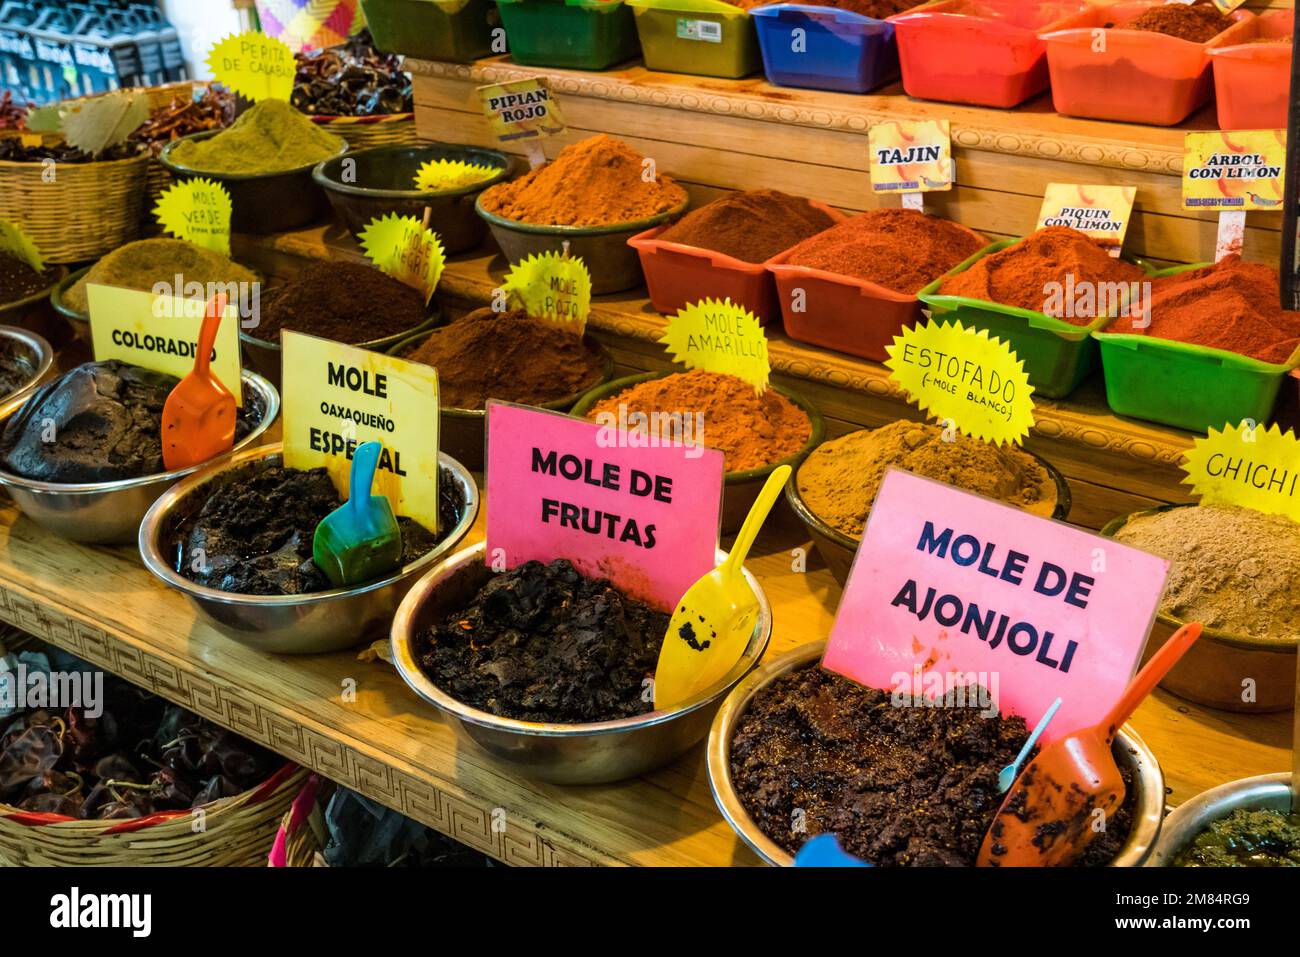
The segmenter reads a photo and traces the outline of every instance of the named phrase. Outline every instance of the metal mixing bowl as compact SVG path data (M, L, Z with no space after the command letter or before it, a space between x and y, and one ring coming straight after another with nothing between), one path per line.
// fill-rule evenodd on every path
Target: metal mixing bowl
M1165 822L1153 852L1143 865L1150 867L1173 866L1178 854L1212 823L1229 815L1238 809L1290 811L1292 806L1291 774L1287 771L1236 780L1205 791L1174 809Z
M418 695L438 708L470 739L511 770L530 777L559 784L589 784L606 783L640 775L669 762L702 740L723 697L754 667L766 649L772 630L772 612L760 584L747 569L744 573L759 602L759 617L742 658L726 677L696 697L676 707L628 718L583 724L541 723L500 717L462 703L434 685L416 664L412 648L413 637L440 619L465 607L494 574L484 563L485 542L454 554L415 585L400 606L392 626L393 661L402 677ZM722 561L726 554L719 549L716 560Z
M13 326L0 326L0 337L12 340L25 355L21 361L30 374L20 386L12 392L0 398L6 408L11 403L21 404L32 391L53 373L54 365L54 352L49 342L41 336L33 332Z
M5 487L23 513L43 527L63 537L77 542L116 545L134 543L144 515L163 492L178 481L205 467L199 466L135 478L108 482L67 484L35 481L0 470L0 486ZM244 370L241 377L245 388L259 398L265 411L259 424L233 448L234 453L256 443L276 419L280 405L279 393L260 375ZM20 395L0 405L0 432L12 415L20 409L29 396Z
M394 611L420 575L427 571L462 540L476 520L480 499L472 476L457 460L440 453L439 464L452 473L463 494L464 507L458 523L434 549L385 578L357 586L289 596L266 596L231 593L197 584L175 572L172 550L176 530L202 505L207 489L236 482L263 465L281 465L283 446L279 442L242 452L195 475L166 492L149 511L139 529L139 548L144 565L166 584L188 597L202 618L223 634L261 651L280 654L320 654L353 647L367 638L381 637L390 624Z
M718 711L710 732L707 748L707 767L711 790L721 814L741 838L765 863L778 866L793 866L793 857L765 834L750 817L736 791L731 775L730 747L735 731L751 700L760 690L785 673L816 664L825 652L826 641L818 641L803 645L764 664L736 686ZM1134 773L1138 788L1133 827L1126 843L1111 861L1109 866L1140 866L1150 854L1160 834L1164 807L1164 778L1155 757L1142 740L1133 730L1126 726L1118 732L1112 752L1121 768L1127 765Z

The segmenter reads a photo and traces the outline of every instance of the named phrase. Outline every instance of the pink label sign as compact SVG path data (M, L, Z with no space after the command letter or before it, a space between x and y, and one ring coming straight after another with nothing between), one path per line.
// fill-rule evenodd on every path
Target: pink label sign
M625 592L669 611L692 583L715 565L724 470L723 454L716 450L639 435L560 414L499 402L487 403L487 562L507 569L531 560L569 559L584 574L609 578Z
M1102 720L1130 681L1154 617L1168 570L1167 561L1063 524L899 470L889 470L876 499L837 613L823 665L867 686L890 690L898 703L921 703L956 687L980 684L1001 712L1023 716L1031 727L1059 695L1064 702L1043 737L1049 741Z

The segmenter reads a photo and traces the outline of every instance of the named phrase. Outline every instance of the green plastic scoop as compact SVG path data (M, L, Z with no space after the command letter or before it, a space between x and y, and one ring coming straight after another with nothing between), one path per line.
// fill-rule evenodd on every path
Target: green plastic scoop
M372 440L357 447L352 460L348 501L325 517L316 528L313 540L313 560L336 587L350 586L382 577L400 566L402 551L401 531L388 499L382 495L372 495L371 491L382 447L381 443Z

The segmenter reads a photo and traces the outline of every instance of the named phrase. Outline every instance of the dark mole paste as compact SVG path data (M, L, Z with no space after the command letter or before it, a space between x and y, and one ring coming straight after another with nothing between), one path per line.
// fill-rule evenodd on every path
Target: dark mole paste
M0 341L0 399L15 392L31 379L35 373L35 363L32 353L23 344L4 336Z
M1300 814L1287 814L1280 810L1239 808L1226 817L1213 822L1182 851L1175 860L1176 866L1197 867L1300 867Z
M747 812L766 835L791 854L817 833L834 832L846 851L876 866L973 866L985 835L1003 799L997 784L998 771L1013 760L1029 734L1022 717L987 717L979 706L905 707L893 705L889 692L865 687L814 665L782 676L754 695L731 741L731 769L735 788ZM1130 825L1120 828L1120 809L1104 836L1108 849L1093 848L1106 862L1124 841ZM982 694L967 692L966 701L986 700Z
M36 481L70 484L118 481L165 473L162 452L161 426L164 403L179 379L114 360L86 363L39 387L7 422L0 440L0 469ZM265 411L256 395L246 389L236 419L235 442L247 436L261 420Z
M253 595L291 595L330 590L333 586L312 559L312 545L317 524L343 503L325 469L300 470L259 464L216 488L189 518L181 522L173 542L176 572L198 584L228 592ZM409 517L398 517L403 543L402 565L406 565L432 550L458 522L465 506L463 493L450 471L441 470L439 486L440 534L436 535Z
M466 607L416 636L413 651L420 668L433 683L463 703L502 717L540 722L585 723L629 717L652 710L644 681L653 674L670 617L621 593L609 580L584 577L565 559L545 564L533 560L492 578Z

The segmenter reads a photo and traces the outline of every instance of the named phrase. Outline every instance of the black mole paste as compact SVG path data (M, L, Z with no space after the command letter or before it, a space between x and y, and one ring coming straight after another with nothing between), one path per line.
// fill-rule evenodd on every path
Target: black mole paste
M1023 718L987 717L979 706L896 707L889 692L865 687L814 665L782 676L756 694L738 724L731 745L731 771L737 792L747 812L766 835L791 854L817 833L834 832L846 851L877 866L972 866L1002 799L997 786L998 771L1012 761L1029 735ZM1129 827L1120 828L1120 809L1105 837L1114 844L1101 852L1103 864L1123 842ZM977 692L967 691L967 701L986 700Z
M0 341L0 399L15 392L34 376L35 365L31 351L18 342L8 337L2 337Z
M261 465L251 468L247 477L218 487L180 528L174 543L177 573L199 584L231 593L258 595L292 595L328 590L334 587L311 558L316 525L342 503L325 468L303 470ZM451 473L444 469L440 474L439 488L440 534L436 535L408 517L398 517L403 546L402 565L409 564L435 547L458 522L465 506L462 490Z
M480 590L468 607L416 636L413 649L420 668L434 684L465 704L503 717L540 722L585 723L629 717L649 712L653 704L645 699L645 679L653 674L670 617L621 593L609 580L583 577L566 559L546 564L533 560L496 576Z
M37 389L8 421L0 441L0 467L13 474L34 480L62 484L109 482L165 473L162 455L161 426L164 403L179 379L114 360L83 364ZM247 436L265 414L259 400L246 389L237 415L235 442Z

